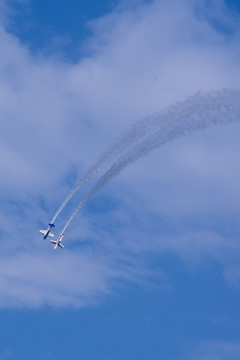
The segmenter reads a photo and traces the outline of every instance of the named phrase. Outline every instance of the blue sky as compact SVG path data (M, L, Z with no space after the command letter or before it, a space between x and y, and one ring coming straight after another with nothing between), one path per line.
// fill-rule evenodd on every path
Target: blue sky
M238 156L240 135L239 124L208 129L170 143L134 164L101 190L78 215L67 231L64 250L56 252L41 237L37 230L45 227L72 186L125 128L138 119L157 112L200 91L209 91L224 87L239 88L240 63L239 58L239 1L174 1L73 1L3 0L0 6L0 39L1 47L0 68L0 113L1 125L0 140L1 196L0 221L1 226L0 285L0 359L19 359L146 360L234 360L240 357L239 319L240 273L239 217L240 209L239 183L240 177ZM85 187L63 211L56 223L56 235L86 192Z
M69 60L78 61L83 51L81 43L89 36L91 32L88 25L88 22L103 15L112 10L118 4L118 0L104 0L100 2L95 1L91 2L85 0L80 2L75 0L71 0L67 4L65 0L46 2L36 0L34 1L12 1L11 3L14 13L11 18L10 31L17 35L33 51L44 51L53 55L57 52Z

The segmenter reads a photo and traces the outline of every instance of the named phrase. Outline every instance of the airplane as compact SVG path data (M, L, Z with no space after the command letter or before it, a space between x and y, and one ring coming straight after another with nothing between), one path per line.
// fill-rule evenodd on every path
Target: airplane
M51 237L55 237L53 236L55 235L50 232L52 227L56 227L55 226L53 223L49 223L49 226L47 230L39 230L40 233L44 235L44 241L48 236Z
M50 243L54 244L54 250L58 249L57 248L57 247L64 248L64 247L61 242L62 238L66 237L65 236L64 234L60 234L58 240L56 241L50 240Z

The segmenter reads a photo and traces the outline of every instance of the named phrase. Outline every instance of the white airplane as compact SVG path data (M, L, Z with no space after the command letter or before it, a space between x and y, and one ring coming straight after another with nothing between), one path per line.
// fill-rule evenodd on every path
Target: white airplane
M64 234L60 234L58 240L56 241L50 240L50 243L54 244L54 250L58 249L57 248L57 247L64 248L64 247L61 242L62 238L66 237L65 236Z
M49 226L47 230L39 230L40 233L44 235L44 241L48 236L51 237L55 237L53 236L55 235L50 232L52 227L56 227L55 226L53 223L49 223Z

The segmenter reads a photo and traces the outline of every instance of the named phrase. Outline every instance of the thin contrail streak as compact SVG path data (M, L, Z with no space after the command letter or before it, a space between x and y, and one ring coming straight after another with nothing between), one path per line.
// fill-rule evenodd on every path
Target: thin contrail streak
M160 128L139 143L134 146L120 157L110 168L97 182L86 195L66 223L62 231L63 234L78 213L95 194L106 184L115 177L128 166L137 160L146 155L151 151L160 147L160 146L201 129L203 129L217 125L225 125L231 123L240 121L240 92L236 90L223 89L206 93L199 93L185 101L172 107L172 114L166 111L167 117L162 119L162 113L159 115L162 120ZM158 122L156 116L156 122Z

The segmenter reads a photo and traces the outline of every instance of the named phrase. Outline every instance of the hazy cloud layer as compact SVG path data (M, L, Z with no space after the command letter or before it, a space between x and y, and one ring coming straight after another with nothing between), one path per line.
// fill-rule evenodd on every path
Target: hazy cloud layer
M85 46L89 54L77 64L66 63L56 58L31 54L25 46L2 26L0 30L1 55L0 62L0 117L1 121L0 146L0 166L1 170L0 189L2 201L0 217L1 230L0 293L0 306L39 306L43 305L76 306L91 303L100 297L110 293L116 286L116 279L139 281L144 276L156 276L144 256L152 252L175 254L187 264L201 264L201 259L208 256L222 263L226 280L235 285L240 273L238 235L240 173L238 169L239 133L238 124L227 128L212 129L178 141L152 154L133 166L112 183L93 201L91 211L79 215L65 241L66 251L56 253L41 239L38 228L46 226L62 199L76 180L125 127L138 118L157 111L200 90L209 90L222 87L238 87L239 81L239 22L235 15L229 13L222 2L205 2L200 7L197 1L181 1L142 3L129 7L124 3L112 13L90 24L93 34ZM214 7L215 18L209 18L208 6ZM57 225L60 230L63 221L62 217ZM164 274L159 274L160 278L164 280ZM75 202L67 213L74 208Z
M190 354L187 351L182 359L191 360L237 360L240 355L240 343L236 341L236 342L213 341L197 341L188 347L193 349L189 350Z

